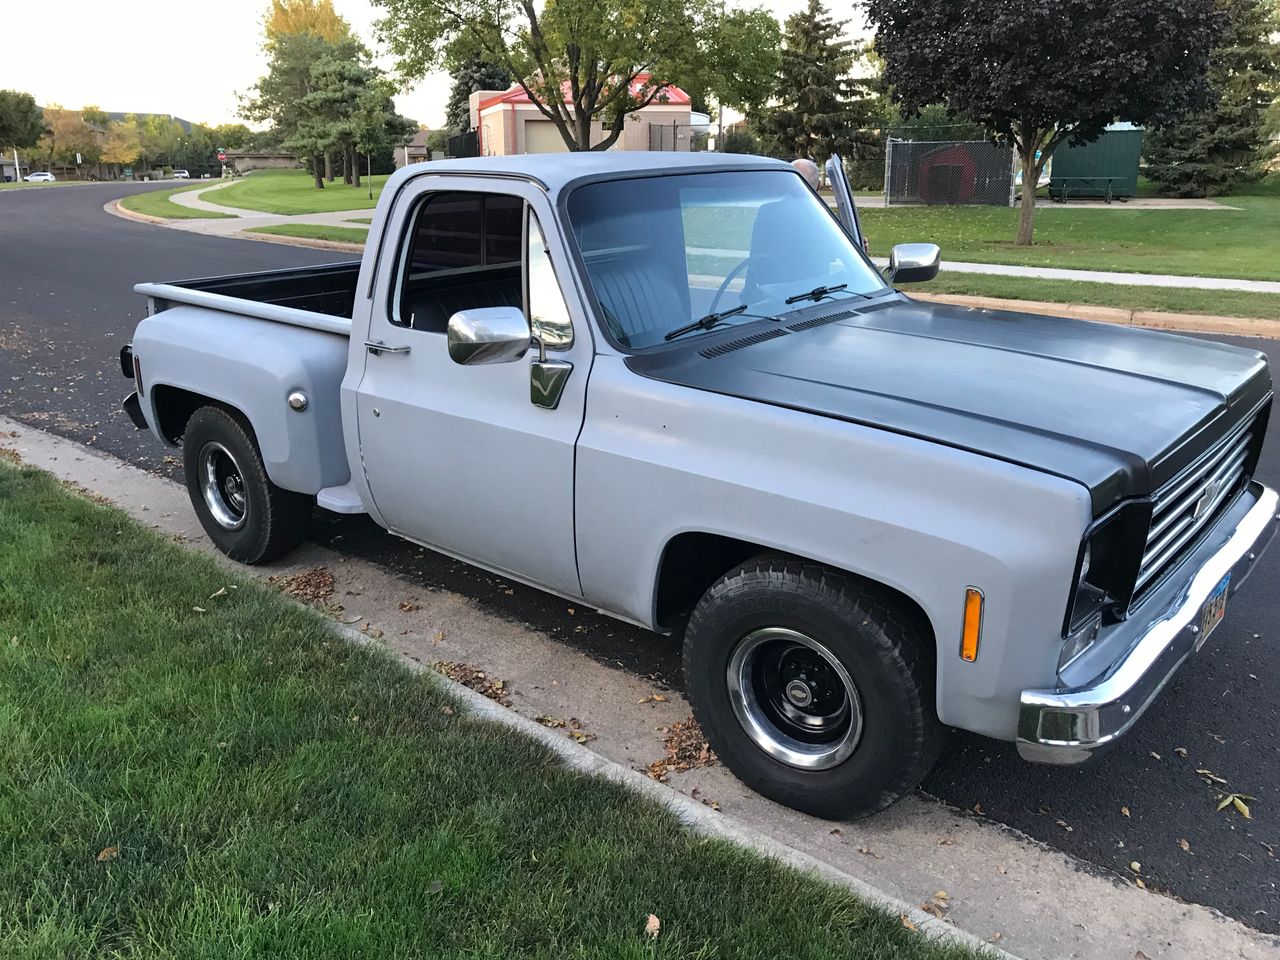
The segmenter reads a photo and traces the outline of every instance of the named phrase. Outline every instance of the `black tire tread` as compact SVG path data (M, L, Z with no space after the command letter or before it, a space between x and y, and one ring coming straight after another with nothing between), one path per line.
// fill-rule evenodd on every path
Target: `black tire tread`
M740 565L711 586L695 608L686 629L682 660L686 678L702 667L697 661L699 638L717 608L759 590L761 585L806 599L829 610L847 622L874 628L861 631L860 640L876 644L878 656L900 663L912 689L915 709L899 719L907 727L910 752L903 757L896 777L884 785L872 802L848 807L836 803L811 803L805 795L777 800L829 819L859 818L883 810L913 791L933 766L945 745L948 730L936 716L934 670L931 652L923 646L931 637L897 598L876 585L818 563L782 554L762 554ZM693 701L694 716L705 731L708 727L705 706Z
M216 545L233 559L252 565L269 562L293 550L305 539L310 527L314 501L311 497L278 487L268 477L253 430L242 417L220 406L208 405L196 409L188 420L184 433L184 464L189 494L202 525ZM242 458L241 468L246 474L246 485L256 485L265 492L259 534L248 543L231 546L226 543L226 534L209 515L194 479L198 443L190 442L193 435L199 440L216 439L249 453Z

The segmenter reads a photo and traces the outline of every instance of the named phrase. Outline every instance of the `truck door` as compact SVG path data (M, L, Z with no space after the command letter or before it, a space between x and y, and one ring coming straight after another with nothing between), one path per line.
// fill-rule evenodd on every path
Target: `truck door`
M363 469L378 514L387 528L445 552L564 594L581 595L574 541L574 449L583 419L586 381L593 352L590 331L580 317L575 325L564 294L570 274L549 203L541 192L522 182L436 176L412 181L389 212L388 223L400 225L400 236L387 231L378 265L356 405ZM522 308L547 348L544 363L536 346L518 360L467 366L450 359L445 328L454 312L482 307Z
M826 162L825 171L836 201L838 218L855 242L866 252L867 246L861 227L852 189L842 159L833 153Z

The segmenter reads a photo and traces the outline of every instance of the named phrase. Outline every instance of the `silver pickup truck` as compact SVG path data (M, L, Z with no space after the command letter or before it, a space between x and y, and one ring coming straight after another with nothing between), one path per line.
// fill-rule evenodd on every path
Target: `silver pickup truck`
M848 186L835 167L836 214L785 163L724 154L604 153L446 161L407 167L386 184L362 262L138 287L150 305L121 361L136 390L125 402L134 423L181 450L192 503L211 539L246 564L272 560L303 540L314 508L369 516L396 535L682 641L687 692L709 742L740 779L773 800L828 818L868 815L913 790L943 748L949 726L1016 743L1026 760L1073 765L1125 733L1212 632L1276 528L1277 494L1253 480L1273 395L1265 356L1219 343L1081 321L917 303L891 286L937 273L938 248L923 243L897 247L884 275L865 256Z

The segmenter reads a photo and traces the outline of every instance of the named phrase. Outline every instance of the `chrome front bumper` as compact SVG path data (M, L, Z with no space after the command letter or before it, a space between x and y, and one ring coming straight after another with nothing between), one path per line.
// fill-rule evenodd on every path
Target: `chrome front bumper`
M1214 590L1230 572L1229 596L1237 591L1276 532L1280 499L1277 492L1253 481L1243 495L1256 502L1238 521L1224 544L1203 561L1165 614L1155 621L1103 675L1085 687L1022 691L1016 746L1024 759L1049 764L1076 764L1124 734L1135 723L1186 659L1196 653L1201 608Z

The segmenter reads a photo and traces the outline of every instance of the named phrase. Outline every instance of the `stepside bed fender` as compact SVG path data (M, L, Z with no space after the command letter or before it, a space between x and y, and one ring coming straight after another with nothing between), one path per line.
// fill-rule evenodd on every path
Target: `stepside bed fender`
M326 487L344 485L350 478L340 416L340 385L347 366L348 338L342 335L266 321L223 311L178 305L143 319L134 334L133 349L142 369L142 407L151 430L164 442L175 446L191 410L205 398L238 412L252 426L270 479L284 489L311 495ZM290 407L290 394L301 394L306 400L301 410Z

